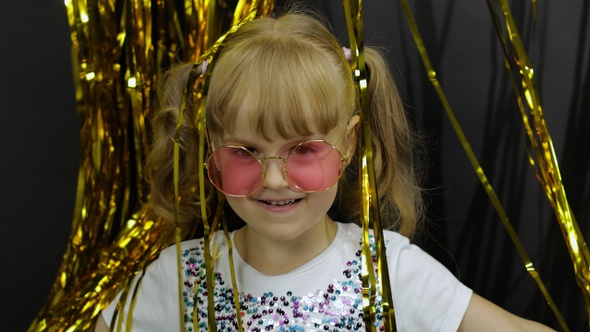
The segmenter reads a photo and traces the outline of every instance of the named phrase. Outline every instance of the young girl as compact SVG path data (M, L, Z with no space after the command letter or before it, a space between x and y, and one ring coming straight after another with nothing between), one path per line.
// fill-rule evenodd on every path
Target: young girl
M359 117L356 105L357 98L349 60L334 36L320 21L305 14L290 13L278 18L263 18L244 24L232 36L221 51L211 74L206 107L208 202L200 202L197 192L199 165L197 159L199 144L195 106L189 101L182 134L180 165L180 219L187 231L200 219L200 204L205 204L213 214L221 203L230 232L229 242L221 231L212 236L214 293L208 292L203 238L183 242L181 246L182 290L179 296L176 247L166 248L135 283L140 283L133 301L128 297L116 316L115 329L120 319L123 327L131 319L133 331L207 331L208 324L214 322L218 331L238 331L239 321L244 331L364 331L362 285L359 275L363 268L361 250L362 232L358 224L361 200L357 172ZM421 217L422 206L413 157L413 139L396 88L383 58L371 48L364 48L369 77L373 147L382 223L389 229L384 235L397 331L474 331L545 330L543 326L515 316L474 294L434 259L409 242ZM174 224L173 187L172 182L174 134L191 65L179 65L166 75L160 97L161 108L154 120L155 143L148 162L151 184L151 206L155 213ZM104 332L112 322L117 303L117 299L103 311L95 330ZM377 330L382 330L381 302L378 296L375 309ZM234 271L237 290L231 282ZM225 198L216 198L215 189ZM239 300L239 313L236 309L236 295Z

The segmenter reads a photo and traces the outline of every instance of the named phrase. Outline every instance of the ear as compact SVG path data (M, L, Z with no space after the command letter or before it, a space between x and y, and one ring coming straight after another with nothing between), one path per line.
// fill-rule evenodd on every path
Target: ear
M360 119L360 115L353 115L349 121L347 125L347 144L346 148L347 164L350 160L352 155L355 153L356 149L358 134Z

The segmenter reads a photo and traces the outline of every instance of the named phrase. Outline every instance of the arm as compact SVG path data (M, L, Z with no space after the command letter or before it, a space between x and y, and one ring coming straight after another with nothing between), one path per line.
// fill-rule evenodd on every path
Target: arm
M108 326L107 326L104 318L102 314L100 314L97 318L97 319L94 332L108 332L109 330Z
M471 299L466 312L459 327L459 332L476 331L480 332L491 331L553 331L553 330L539 323L525 319L508 312L491 302L474 293Z

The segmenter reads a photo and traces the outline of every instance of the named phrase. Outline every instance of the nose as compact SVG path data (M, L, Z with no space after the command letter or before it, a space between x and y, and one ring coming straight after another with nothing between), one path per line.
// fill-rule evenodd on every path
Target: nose
M284 187L289 187L289 183L286 177L284 169L284 161L279 158L273 158L271 159L267 159L265 163L265 170L262 185L266 188L272 189L276 189Z

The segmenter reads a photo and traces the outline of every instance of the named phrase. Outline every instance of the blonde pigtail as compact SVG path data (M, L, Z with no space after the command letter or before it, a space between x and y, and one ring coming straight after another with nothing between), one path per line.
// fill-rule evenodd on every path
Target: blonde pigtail
M168 225L172 234L175 227L173 175L174 164L173 151L175 132L186 86L193 64L188 63L175 66L164 74L160 79L157 97L158 108L151 120L154 137L149 155L146 162L147 178L151 189L150 194L149 204L154 213L163 219ZM201 169L196 156L199 146L199 133L198 133L195 113L198 109L194 104L194 100L187 98L180 140L179 177L180 217L180 224L184 238L195 230L200 224L200 215L198 187L198 173ZM208 197L213 197L211 188L207 188Z
M400 95L387 63L381 54L373 48L365 47L365 57L368 73L368 90L371 107L371 125L376 181L381 213L381 219L384 229L392 229L412 239L420 223L424 210L422 196L422 191L419 184L415 153L416 139L405 113ZM348 209L358 221L358 202L360 202L358 184L354 184L348 191L346 201L353 207ZM355 167L348 167L347 172L349 181L356 179L356 172ZM355 165L356 160L350 164Z

